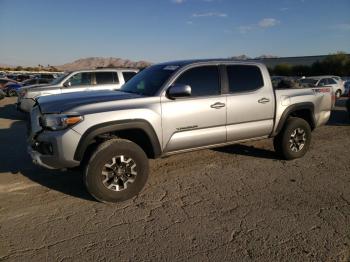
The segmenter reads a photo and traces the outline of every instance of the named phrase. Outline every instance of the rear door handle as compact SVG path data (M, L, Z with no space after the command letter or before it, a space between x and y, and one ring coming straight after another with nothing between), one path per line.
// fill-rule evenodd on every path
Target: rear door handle
M219 102L217 102L213 104L209 107L213 108L218 109L226 106L224 105L226 104Z
M258 100L258 103L260 103L264 104L269 102L271 101L267 98L262 98Z

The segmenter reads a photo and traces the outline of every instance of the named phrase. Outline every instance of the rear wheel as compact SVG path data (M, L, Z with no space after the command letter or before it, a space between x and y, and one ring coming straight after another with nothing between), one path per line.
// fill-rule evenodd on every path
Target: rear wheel
M284 158L288 160L299 158L305 155L309 148L311 141L311 129L309 124L305 120L300 118L290 117L286 122L283 128L279 134L274 138L274 147L277 153L278 153Z
M144 186L148 177L148 160L144 151L136 144L128 140L120 139L112 139L100 145L90 159L86 167L84 176L86 188L94 198L102 202L117 202L129 199L138 194Z
M341 96L341 90L337 90L335 94L335 95L338 100Z

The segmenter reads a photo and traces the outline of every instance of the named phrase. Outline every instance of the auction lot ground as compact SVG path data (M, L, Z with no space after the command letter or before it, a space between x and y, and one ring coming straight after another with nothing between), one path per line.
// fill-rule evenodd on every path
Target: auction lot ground
M50 171L34 166L26 153L25 124L21 115L14 107L15 98L6 98L0 102L0 261L151 261L278 261L350 261L350 126L342 99L333 113L330 123L314 132L311 149L304 158L288 162L281 160L274 154L270 140L184 154L151 162L151 174L147 186L137 198L120 204L102 204L93 200L85 190L79 173L71 172Z

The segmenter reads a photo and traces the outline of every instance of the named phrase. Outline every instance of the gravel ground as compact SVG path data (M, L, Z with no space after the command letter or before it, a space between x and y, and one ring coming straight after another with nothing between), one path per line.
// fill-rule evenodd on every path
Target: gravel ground
M85 192L80 173L51 171L34 166L26 153L25 124L21 115L15 111L13 97L0 101L0 261L75 261L79 260L104 261L243 261L350 261L350 126L344 106L344 98L339 102L328 125L314 131L311 149L304 158L291 161L282 161L274 154L270 140L242 144L211 150L204 150L152 161L149 181L142 193L132 200L118 204L103 204L95 201Z

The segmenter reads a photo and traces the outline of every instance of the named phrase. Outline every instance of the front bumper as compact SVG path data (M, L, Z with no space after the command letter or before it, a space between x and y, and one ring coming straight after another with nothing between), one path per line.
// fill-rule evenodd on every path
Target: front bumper
M74 167L80 165L79 161L74 160L74 155L80 139L81 135L74 130L69 128L65 130L55 131L43 130L40 124L40 113L38 107L35 107L32 111L28 120L28 152L34 163L49 169L58 169Z
M28 146L27 151L30 156L31 157L34 164L41 166L48 169L56 169L56 168L45 163L46 161L44 163L42 159L43 155L38 152L34 150L33 150L31 146Z
M80 165L79 161L74 160L74 154L78 144L80 138L80 134L70 128L69 130L59 131L44 131L29 141L29 145L27 150L32 159L34 163L40 166L50 169L57 169L70 168L75 167Z

